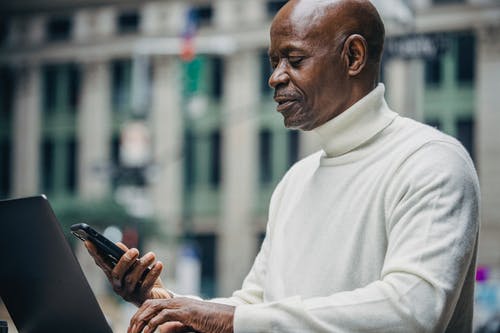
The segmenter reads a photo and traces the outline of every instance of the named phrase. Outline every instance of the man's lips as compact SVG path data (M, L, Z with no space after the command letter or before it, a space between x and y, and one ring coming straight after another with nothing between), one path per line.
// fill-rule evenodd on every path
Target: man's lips
M282 112L285 111L298 101L298 100L299 99L294 96L278 96L280 95L276 96L275 95L274 99L278 104L277 108L276 108L278 112Z
M276 109L278 112L282 112L287 110L288 109L294 104L295 104L296 100L285 100L287 101L278 102L278 105Z

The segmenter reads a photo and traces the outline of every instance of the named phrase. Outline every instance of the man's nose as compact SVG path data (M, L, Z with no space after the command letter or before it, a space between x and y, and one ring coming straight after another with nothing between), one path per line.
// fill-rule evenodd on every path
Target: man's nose
M281 61L276 67L272 73L269 79L268 83L271 88L276 89L277 86L283 84L287 84L289 80L289 76L286 70L285 64Z

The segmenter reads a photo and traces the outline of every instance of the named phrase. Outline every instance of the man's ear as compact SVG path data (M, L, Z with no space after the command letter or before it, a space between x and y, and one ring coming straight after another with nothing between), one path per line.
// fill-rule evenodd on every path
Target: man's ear
M366 64L367 60L367 43L364 37L358 34L354 34L349 36L346 40L344 44L343 51L344 59L347 66L349 76L355 76L359 74L364 68Z

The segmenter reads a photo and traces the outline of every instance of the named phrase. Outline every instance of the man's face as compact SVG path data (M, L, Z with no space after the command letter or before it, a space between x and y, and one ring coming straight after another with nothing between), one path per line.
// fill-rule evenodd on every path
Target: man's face
M312 130L338 115L348 107L349 91L347 66L341 61L342 41L338 41L338 36L333 36L331 31L335 31L335 24L332 19L315 13L303 15L307 10L289 4L280 11L273 22L271 29L271 44L269 50L270 61L273 68L273 72L269 80L269 85L275 90L274 99L278 103L277 110L283 115L285 127L306 130Z

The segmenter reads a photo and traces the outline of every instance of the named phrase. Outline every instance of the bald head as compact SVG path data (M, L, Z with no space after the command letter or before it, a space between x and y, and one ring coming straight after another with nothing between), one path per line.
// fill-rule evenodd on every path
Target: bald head
M377 70L380 62L385 36L385 31L383 23L379 14L370 1L364 0L290 0L277 14L273 23L284 19L288 19L293 27L289 33L294 33L303 38L312 37L318 38L318 43L327 43L337 50L342 47L342 43L351 35L360 35L366 40L367 48L367 62L369 66L375 66Z

